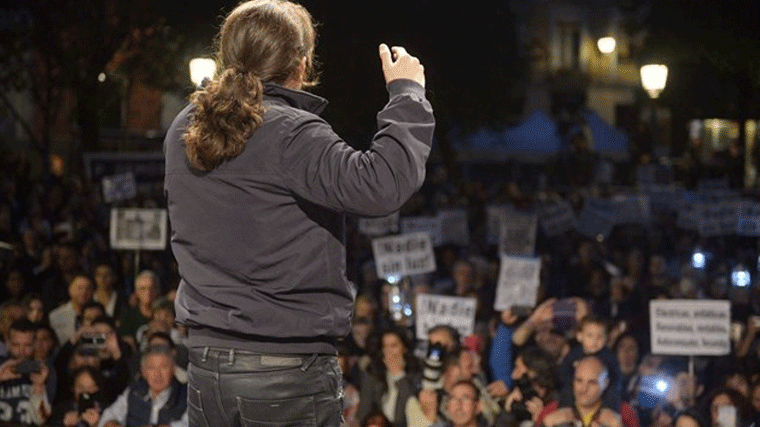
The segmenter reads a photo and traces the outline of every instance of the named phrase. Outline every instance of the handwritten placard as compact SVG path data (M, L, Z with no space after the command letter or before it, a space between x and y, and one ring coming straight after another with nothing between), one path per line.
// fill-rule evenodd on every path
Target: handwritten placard
M415 321L416 325L416 337L426 337L428 330L437 325L448 325L457 329L461 336L473 335L474 331L476 308L476 298L455 297L425 294L419 294L416 299Z
M404 234L423 232L428 234L433 245L434 246L439 246L443 243L441 228L441 223L438 216L417 216L413 217L405 217L401 218L401 233Z
M652 300L650 304L651 347L653 354L672 355L715 356L729 354L731 350L730 339L730 324L731 314L729 301L717 300Z
M167 237L167 211L163 209L113 208L111 212L110 223L110 244L113 249L150 250L162 250L166 247Z
M538 288L540 281L540 258L519 257L507 255L501 255L500 260L500 268L494 304L494 309L498 311L503 311L515 305L526 306L532 307L536 305Z
M435 271L436 267L434 255L430 237L427 233L421 232L373 239L372 246L378 277L385 278L396 276L407 276Z

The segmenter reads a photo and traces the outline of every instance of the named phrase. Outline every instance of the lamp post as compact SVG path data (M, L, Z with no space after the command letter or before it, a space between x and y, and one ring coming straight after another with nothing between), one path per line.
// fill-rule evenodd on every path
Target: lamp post
M616 73L617 65L616 38L609 36L603 37L597 40L597 46L600 52L604 55L609 56L610 60L610 78L613 79Z
M194 58L189 62L190 78L197 88L199 88L203 86L207 80L212 79L217 69L216 63L213 59L205 58Z
M656 109L655 100L660 94L666 85L668 70L667 66L660 64L648 64L640 67L640 74L642 87L646 90L650 98L650 127L652 135L653 149L656 147L660 139L655 136L658 134L657 127Z

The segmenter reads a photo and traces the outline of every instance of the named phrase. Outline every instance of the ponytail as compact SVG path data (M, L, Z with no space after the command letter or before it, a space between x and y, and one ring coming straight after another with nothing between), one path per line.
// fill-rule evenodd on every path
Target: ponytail
M184 135L185 151L191 167L202 172L211 171L226 161L236 157L244 151L248 139L263 121L263 86L260 78L249 72L229 68L224 70L217 80L210 81L206 87L197 91L191 95L190 101L195 108L188 127Z

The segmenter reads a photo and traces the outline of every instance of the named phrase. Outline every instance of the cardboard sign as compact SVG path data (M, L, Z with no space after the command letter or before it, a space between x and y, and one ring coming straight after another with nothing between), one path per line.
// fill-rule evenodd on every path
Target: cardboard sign
M435 260L430 237L427 233L413 233L373 239L372 246L378 277L385 278L396 276L406 276L431 272L436 270Z
M564 200L547 204L541 207L539 214L541 225L547 237L554 237L576 228L576 216L570 204Z
M672 355L707 356L715 356L729 354L731 350L730 335L730 324L731 314L729 301L713 300L652 300L650 304L651 347L653 354Z
M105 203L111 203L117 201L129 200L137 196L137 185L133 172L125 172L127 173L104 177L102 180L103 198Z
M535 251L537 228L537 217L534 215L524 214L512 211L503 211L501 218L501 223L499 245L499 254L513 254L518 255L533 256Z
M428 330L437 325L448 325L457 329L462 337L474 334L475 317L477 302L475 298L454 297L426 294L419 294L416 299L415 321L416 327L416 336L422 339L427 336Z
M401 234L408 234L422 232L428 234L431 241L434 246L439 246L443 243L440 219L436 216L419 216L415 217L409 217L401 218Z
M503 218L504 211L510 208L506 205L489 205L484 209L486 210L487 232L486 238L489 245L498 245L501 231L501 225Z
M113 249L148 250L162 250L166 247L167 235L167 210L161 209L113 208L111 212L110 225L110 244Z
M445 209L439 211L437 215L439 222L439 228L441 232L441 244L451 243L461 246L468 246L470 242L468 219L467 211L464 209Z
M365 235L372 236L381 236L394 233L398 233L399 229L399 212L394 213L385 217L373 218L360 218L358 224L360 232Z
M760 236L760 203L747 200L743 200L739 202L738 213L737 234L744 236L753 236L757 237Z
M536 258L518 257L506 255L501 255L500 259L501 263L494 304L494 309L498 311L503 311L515 305L528 306L532 307L536 305L538 288L540 281L540 269L541 263L540 258Z

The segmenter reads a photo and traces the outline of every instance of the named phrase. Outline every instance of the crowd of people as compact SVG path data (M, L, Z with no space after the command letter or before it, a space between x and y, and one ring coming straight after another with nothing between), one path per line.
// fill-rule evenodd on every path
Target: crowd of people
M343 380L344 422L347 427L538 426L595 425L609 427L748 427L760 420L760 285L732 286L729 274L735 264L758 258L755 239L733 236L703 239L695 232L676 228L673 212L658 212L650 223L617 226L605 240L588 239L572 231L549 238L539 233L535 253L542 259L538 303L530 312L493 309L499 266L498 248L486 239L486 205L501 204L528 212L540 198L565 199L578 210L586 196L604 193L582 183L555 191L512 177L505 180L474 177L457 186L442 167L431 165L425 186L402 209L401 216L430 215L443 208L458 207L467 209L471 244L436 246L436 272L408 278L409 299L424 293L477 298L474 335L463 336L449 324L430 328L425 336L415 336L414 315L399 322L390 310L389 295L394 285L376 276L369 237L360 233L355 218L348 218L347 273L357 292L352 332L340 346ZM187 425L186 405L198 404L186 387L187 352L183 327L174 322L173 295L180 278L171 251L143 251L138 259L133 252L109 248L109 206L102 202L97 184L54 168L42 178L33 177L23 155L8 153L1 159L0 241L7 243L0 254L1 291L0 322L0 422L39 425L96 426ZM718 357L696 357L690 370L687 358L650 353L648 302L659 298L731 300L733 329L731 354ZM122 204L137 207L164 207L160 182L154 190ZM696 246L711 254L707 268L694 268L690 262ZM609 264L617 266L620 274L610 274Z

